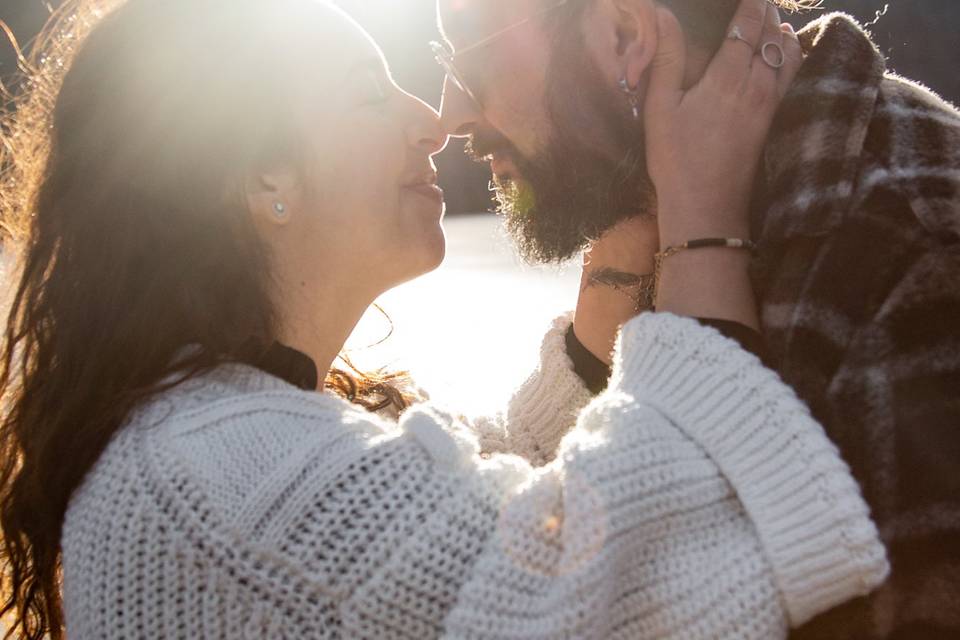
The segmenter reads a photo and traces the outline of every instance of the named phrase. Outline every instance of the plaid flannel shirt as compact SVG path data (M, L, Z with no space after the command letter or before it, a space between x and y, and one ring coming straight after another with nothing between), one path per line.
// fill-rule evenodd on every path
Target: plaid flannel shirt
M860 483L890 554L892 576L878 592L820 616L793 635L801 639L886 638L960 638L960 112L920 86L886 73L883 57L856 23L839 13L815 21L800 33L808 56L775 121L765 156L765 174L754 200L753 233L761 246L751 272L761 301L762 323L771 365L800 393L842 452Z

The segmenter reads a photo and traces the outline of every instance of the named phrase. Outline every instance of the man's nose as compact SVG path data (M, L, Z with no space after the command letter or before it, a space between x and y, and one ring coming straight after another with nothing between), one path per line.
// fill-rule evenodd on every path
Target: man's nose
M441 123L449 136L456 137L465 137L471 135L476 128L478 122L482 116L479 112L473 100L448 77L445 77L440 110Z

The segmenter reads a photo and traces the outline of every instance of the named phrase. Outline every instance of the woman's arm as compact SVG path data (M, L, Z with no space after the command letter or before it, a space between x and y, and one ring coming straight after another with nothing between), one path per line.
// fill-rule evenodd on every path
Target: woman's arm
M610 390L592 403L563 442L556 462L538 471L514 455L481 460L473 434L430 406L415 408L402 417L397 435L364 425L371 419L347 407L341 423L312 431L329 441L332 428L355 434L323 448L299 441L294 451L313 451L304 468L290 467L285 490L279 473L270 482L292 508L263 512L256 553L265 575L286 576L293 570L303 593L317 593L318 607L334 616L342 634L354 637L450 636L479 638L652 636L684 639L728 635L749 639L785 637L787 627L874 588L887 573L884 553L857 487L836 451L790 390L751 356L713 330L668 314L647 314L628 323L623 332Z
M364 571L339 606L348 630L369 635L389 635L405 628L423 636L442 632L452 637L605 637L618 636L775 638L819 612L872 590L887 574L885 555L858 489L835 449L795 395L756 359L713 330L670 314L646 314L627 323L616 356L611 388L591 404L561 444L557 460L538 472L514 456L497 456L480 463L471 433L448 426L444 417L426 407L410 412L400 424L406 434L378 447L402 447L405 455L371 454L378 460L403 459L404 473L377 465L371 486L402 486L412 513L401 514L403 525L379 522L380 530L403 532L401 539L374 539L375 557L361 561ZM725 317L730 302L693 293L692 315ZM686 201L667 200L667 211L680 221L706 220L706 209L688 209ZM718 269L734 280L744 274L701 259L690 271ZM670 224L671 231L700 232L708 228ZM730 319L750 321L733 307Z
M741 249L707 248L671 252L687 242L708 238L750 239L748 209L763 149L776 108L802 64L802 52L796 35L785 25L781 28L778 12L772 7L752 18L755 3L743 2L730 27L740 29L741 39L727 39L700 81L685 88L686 50L681 26L668 10L658 9L659 44L645 107L648 165L657 190L659 231L662 257L656 309L686 315L732 320L758 330L756 303L748 276L749 252ZM759 51L759 43L776 43L784 50L784 65L776 70L759 54L751 54L750 45Z
M472 419L470 423L479 440L482 454L506 453L519 455L534 466L541 466L553 460L561 440L574 426L580 412L595 396L574 369L574 364L567 352L566 337L572 323L572 316L567 315L554 319L541 344L539 363L533 372L511 397L505 413Z

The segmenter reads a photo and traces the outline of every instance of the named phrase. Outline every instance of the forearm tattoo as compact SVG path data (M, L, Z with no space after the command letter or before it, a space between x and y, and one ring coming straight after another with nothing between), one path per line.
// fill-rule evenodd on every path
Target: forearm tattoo
M656 279L654 274L637 274L619 271L609 267L605 267L589 271L585 282L581 291L596 286L606 286L622 293L633 301L638 312L652 310L655 304Z

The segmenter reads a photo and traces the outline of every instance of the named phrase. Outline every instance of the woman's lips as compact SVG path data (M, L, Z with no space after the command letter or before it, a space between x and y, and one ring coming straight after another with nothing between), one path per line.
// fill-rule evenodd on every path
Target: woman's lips
M422 184L412 185L405 188L416 193L439 204L443 204L444 200L444 192L437 184L421 183Z

